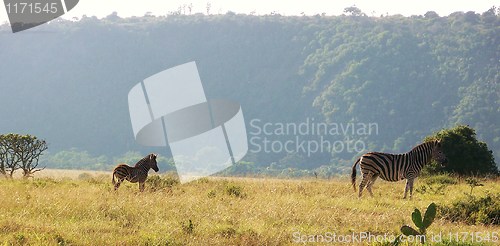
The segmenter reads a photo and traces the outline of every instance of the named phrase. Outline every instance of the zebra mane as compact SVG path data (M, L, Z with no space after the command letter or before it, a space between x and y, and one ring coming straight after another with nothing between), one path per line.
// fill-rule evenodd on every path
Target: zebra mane
M413 152L426 147L431 147L432 150L435 146L439 145L439 141L435 140L433 141L425 142L418 145L413 148L408 152L407 153Z
M148 155L143 158L137 162L134 166L134 167L138 167L144 165L142 164L147 163L150 158L151 154L149 155Z
M431 161L432 157L435 147L439 145L439 141L431 141L429 142L425 142L416 146L411 150L403 155L408 155L412 160L413 161L417 163L418 168L418 172L421 170L422 166L427 164Z

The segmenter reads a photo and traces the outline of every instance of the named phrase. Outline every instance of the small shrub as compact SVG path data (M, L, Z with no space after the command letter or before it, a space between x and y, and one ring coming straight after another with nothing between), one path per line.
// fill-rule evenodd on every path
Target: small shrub
M55 242L56 240L57 245L63 246L68 244L67 240L64 239L61 235L57 234L54 236Z
M429 176L425 178L422 180L424 184L418 187L415 191L422 194L428 193L436 195L443 195L445 194L444 190L450 185L458 184L458 180L455 178L446 174L440 174L442 175Z
M87 173L82 173L78 176L78 180L82 180L87 181L91 180L94 177L91 174Z
M230 238L236 235L236 230L233 228L229 226L221 228L220 227L217 231L217 234L225 238Z
M226 194L228 194L230 196L234 196L239 198L243 198L247 195L243 193L243 188L240 186L233 184L227 184L225 188Z
M244 230L237 232L237 236L241 243L241 245L262 245L263 243L262 241L265 239L261 238L260 234L255 231L252 229L244 229Z
M472 195L473 190L475 187L484 186L484 184L480 183L481 182L477 179L473 177L470 177L465 180L467 184L471 187L470 194L468 195Z
M179 180L175 177L169 175L165 176L156 175L152 175L151 177L150 175L146 181L146 188L150 190L151 191L157 191L161 190L170 189L175 185L179 184Z
M425 185L425 184L418 187L417 187L415 191L421 194L430 193L430 194L439 195L444 195L444 189L448 186L444 184L438 185Z
M43 188L49 185L53 185L58 183L58 181L57 181L52 178L41 178L39 179L34 179L32 183L31 181L31 185L37 188Z
M14 235L14 240L16 245L25 245L27 243L27 239L25 235L21 233L19 233Z
M458 183L458 180L455 178L445 174L441 174L443 175L437 175L428 177L424 179L424 183L428 184L429 185L437 184L448 185L453 185Z
M212 190L208 192L207 196L210 198L214 198L216 195L216 191L214 190Z
M188 234L192 234L194 231L195 226L192 221L191 219L186 223L182 223L182 225L181 226L183 231Z
M163 236L151 235L143 235L139 245L150 246L172 245L183 245L170 239Z
M478 198L473 196L469 196L468 200L455 202L450 206L445 206L440 208L440 211L443 218L449 220L453 222L463 222L469 224L500 225L500 194L493 195L489 194L484 197Z

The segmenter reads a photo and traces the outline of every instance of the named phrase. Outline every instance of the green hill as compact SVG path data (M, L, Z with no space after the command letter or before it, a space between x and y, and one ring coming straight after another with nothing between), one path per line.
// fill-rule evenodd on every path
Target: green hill
M252 119L258 119L261 124L291 123L299 124L309 121L339 125L376 123L378 130L370 134L348 131L342 134L325 136L329 142L362 141L366 150L404 152L435 131L460 124L467 124L476 129L479 139L486 142L498 160L500 156L500 87L500 16L493 9L481 14L469 12L440 17L430 11L424 16L389 16L385 17L339 16L286 17L277 15L259 16L227 14L223 15L171 15L164 17L145 16L122 19L113 15L103 19L85 17L76 22L58 20L31 30L13 34L7 25L0 26L0 58L3 62L0 68L0 132L30 133L48 141L50 155L73 148L107 158L108 162L130 151L169 153L162 149L142 147L135 143L128 113L127 95L132 86L153 74L185 62L196 61L208 97L232 99L241 103L248 131ZM263 167L311 169L326 165L341 167L350 165L357 152L344 150L333 154L327 151L310 154L299 151L283 151L248 153L246 160ZM284 142L295 138L296 134L271 134L268 140ZM310 133L302 136L305 141L318 140L318 136Z

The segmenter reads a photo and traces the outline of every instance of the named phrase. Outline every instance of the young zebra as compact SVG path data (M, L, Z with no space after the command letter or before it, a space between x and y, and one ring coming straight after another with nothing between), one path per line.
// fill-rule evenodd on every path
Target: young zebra
M408 188L410 191L410 200L412 197L414 179L418 176L423 166L429 163L433 159L443 165L447 163L447 159L441 148L441 143L438 141L432 141L423 143L415 147L409 152L402 154L393 154L374 152L370 152L363 155L353 164L351 177L354 190L356 192L356 165L359 164L362 175L362 180L359 186L359 192L358 197L361 197L363 189L365 185L370 195L373 196L372 189L371 189L376 179L380 176L383 180L390 181L399 181L407 178L403 200L407 197Z
M145 184L148 174L148 170L152 169L156 172L160 171L159 170L156 159L158 154L151 153L136 163L134 167L131 167L125 164L120 164L115 167L113 171L112 178L112 182L116 191L125 179L133 183L139 182L139 188L141 192L144 191ZM115 176L118 179L115 182Z

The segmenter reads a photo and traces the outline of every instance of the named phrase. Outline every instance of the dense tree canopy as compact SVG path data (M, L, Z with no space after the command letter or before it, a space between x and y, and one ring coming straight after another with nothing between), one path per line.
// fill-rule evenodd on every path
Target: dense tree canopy
M436 172L445 171L463 175L475 175L498 174L498 170L491 149L490 151L485 143L477 140L475 130L467 126L461 125L453 128L442 130L426 138L427 141L434 140L440 140L442 144L444 152L449 160L449 164L444 167L435 164L428 167L428 172Z

